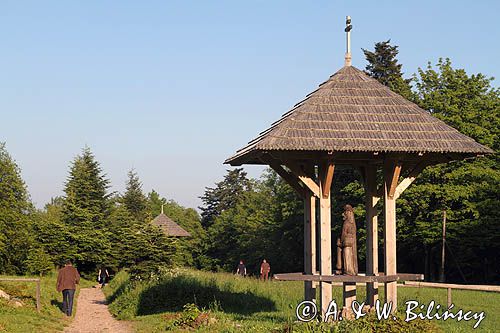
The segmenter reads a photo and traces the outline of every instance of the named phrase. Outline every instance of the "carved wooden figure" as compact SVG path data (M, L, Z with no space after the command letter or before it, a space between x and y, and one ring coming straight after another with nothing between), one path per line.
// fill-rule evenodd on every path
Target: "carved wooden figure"
M354 214L353 209L351 205L345 205L343 216L344 220L342 230L341 240L342 246L343 266L343 270L344 274L351 275L358 275L357 251L356 230L356 226L354 218Z
M336 242L337 248L336 267L336 269L335 274L339 275L342 274L342 243L340 237L338 237Z

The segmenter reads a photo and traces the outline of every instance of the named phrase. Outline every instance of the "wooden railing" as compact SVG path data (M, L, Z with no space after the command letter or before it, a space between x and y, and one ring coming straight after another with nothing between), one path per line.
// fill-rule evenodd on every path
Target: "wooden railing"
M440 288L447 289L447 298L448 308L452 303L452 296L451 289L470 290L490 292L500 292L500 286L490 285L472 285L450 284L441 283L423 282L409 281L405 281L404 284L399 286L419 287L436 288Z
M36 308L39 313L41 310L41 283L39 278L0 278L0 281L15 282L36 282Z

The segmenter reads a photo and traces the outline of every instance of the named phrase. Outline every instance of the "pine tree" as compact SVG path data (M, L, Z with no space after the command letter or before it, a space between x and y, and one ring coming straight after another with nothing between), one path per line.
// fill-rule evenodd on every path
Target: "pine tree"
M146 197L142 191L142 185L139 178L137 174L134 170L128 171L128 180L126 186L126 191L122 198L122 202L133 218L135 218L137 221L144 222L146 218L147 201Z
M110 237L108 228L110 207L110 196L107 192L109 185L109 181L102 172L101 168L89 148L85 148L82 153L74 159L70 169L70 174L66 183L62 215L63 222L69 226L70 237L66 240L76 248L76 256L68 259L75 260L79 269L85 273L93 273L99 264L106 264L111 256L111 250Z
M63 221L68 224L73 225L84 225L98 227L103 224L109 213L109 195L107 191L109 188L109 180L103 175L102 170L89 148L84 148L81 155L75 158L70 169L70 174L66 183L64 191L66 195L63 206Z
M26 187L21 177L19 168L5 148L5 143L0 143L0 273L9 273L16 274L23 273L25 269L25 261L27 257L29 247L32 240L29 228L30 228L28 215L32 208Z
M227 173L222 181L217 183L215 188L211 188L207 187L204 194L201 198L204 205L203 207L199 207L202 211L201 215L202 219L201 222L203 227L207 228L213 223L215 218L221 214L222 212L235 206L237 201L242 194L250 188L250 182L245 171L241 167L233 170L228 170Z
M374 52L362 49L368 62L365 72L370 76L376 79L383 84L387 86L392 90L408 99L412 99L412 93L410 84L412 80L403 78L402 65L398 63L397 56L399 52L397 45L390 45L390 40L375 43L375 47Z
M155 218L156 216L160 214L162 205L166 204L167 200L166 199L161 197L160 194L153 189L147 196L147 221L149 222Z

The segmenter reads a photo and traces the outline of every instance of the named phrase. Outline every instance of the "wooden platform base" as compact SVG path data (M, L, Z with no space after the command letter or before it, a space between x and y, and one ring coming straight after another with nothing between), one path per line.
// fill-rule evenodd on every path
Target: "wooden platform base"
M420 281L424 280L424 275L422 274L401 273L390 275L385 275L381 274L376 276L368 276L358 275L354 276L348 275L312 275L299 272L300 273L291 273L275 274L273 279L285 281L307 281L330 282L342 282L359 283L378 282L382 283L400 281Z

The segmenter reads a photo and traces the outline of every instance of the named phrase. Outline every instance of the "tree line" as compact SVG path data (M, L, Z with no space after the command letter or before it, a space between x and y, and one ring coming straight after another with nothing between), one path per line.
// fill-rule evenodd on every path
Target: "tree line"
M199 240L198 234L203 233L197 212L193 209L185 208L172 201L168 201L154 190L145 195L142 190L142 185L136 172L132 170L128 173L125 193L121 194L109 192L110 183L90 149L86 148L71 162L69 174L64 189L64 196L54 198L41 209L36 209L30 201L26 187L20 175L20 169L7 151L4 144L0 144L0 273L9 274L43 274L61 265L68 259L72 260L84 275L92 276L101 265L113 271L128 267L135 278L148 278L176 264L184 263L192 266L196 259L196 251L191 251ZM162 204L166 214L181 224L195 236L191 239L181 240L166 236L160 229L149 223L161 210Z
M273 170L266 170L259 179L250 179L242 168L229 169L223 179L205 190L201 197L200 215L195 209L182 207L173 200L168 201L154 190L145 195L138 174L130 170L124 194L109 192L110 183L90 149L86 148L71 162L63 196L54 198L42 209L34 209L17 165L6 149L5 144L0 144L0 273L15 274L43 274L71 257L84 274L93 274L102 264L115 271L127 267L135 278L150 278L173 266L189 266L207 270L234 271L240 259L244 260L250 273L256 274L262 258L269 260L273 272L295 272L303 270L303 202ZM491 79L482 74L468 75L465 70L453 68L450 59L441 59L434 65L428 64L408 79L403 76L402 65L397 61L398 47L386 41L375 44L374 51L363 50L367 60L366 73L468 136L493 149L496 153L485 157L427 167L397 201L397 221L398 271L424 273L429 280L437 279L440 257L442 213L447 212L447 281L472 283L500 283L500 260L497 255L500 249L500 181L499 160L500 96ZM364 188L357 170L346 167L337 167L332 187L332 232L333 236L340 234L342 207L348 203L354 207L358 231L358 255L360 267L364 267L366 234L364 219ZM166 214L193 236L185 239L170 238L149 223L161 210L162 204ZM383 213L379 217L379 247L383 247ZM379 269L383 270L383 257Z

